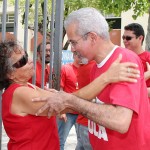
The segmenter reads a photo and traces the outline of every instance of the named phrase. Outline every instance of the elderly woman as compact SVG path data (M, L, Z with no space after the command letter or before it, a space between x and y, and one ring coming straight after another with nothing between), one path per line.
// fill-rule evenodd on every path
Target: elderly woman
M31 100L32 97L39 96L46 96L49 92L41 89L32 85L27 82L32 76L34 74L33 63L28 57L27 53L14 41L6 41L1 43L0 44L0 90L5 89L5 91L2 96L2 117L5 129L7 134L10 139L8 145L9 150L47 150L45 149L52 150L59 150L59 142L57 129L55 117L48 118L43 116L47 114L45 112L39 117L34 115L38 108L39 108L44 104L40 103L33 103Z
M47 116L48 110L46 110L38 116L35 115L37 111L46 103L44 102L33 102L31 98L40 97L47 97L52 93L48 91L39 88L28 83L28 80L33 76L34 72L33 62L29 59L27 54L17 42L13 41L5 41L0 43L0 90L4 90L2 97L2 116L4 127L8 136L10 139L8 145L8 150L59 150L59 143L58 134L55 117L53 116L49 119L45 116ZM135 64L128 63L122 64L119 63L121 59L120 58L115 62L114 62L110 68L102 77L98 77L94 83L94 85L88 85L94 87L93 93L89 96L87 91L89 87L82 89L75 94L82 97L87 96L92 98L98 93L97 89L102 90L105 86L111 82L126 81L135 82L138 75L138 71L134 67L136 67ZM127 67L133 67L130 71L130 76L127 72ZM102 88L95 88L97 86Z

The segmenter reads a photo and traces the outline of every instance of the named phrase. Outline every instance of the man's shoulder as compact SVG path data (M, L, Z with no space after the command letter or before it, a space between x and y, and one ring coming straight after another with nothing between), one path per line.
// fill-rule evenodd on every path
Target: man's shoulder
M122 54L122 60L127 59L128 59L129 62L130 58L134 58L139 59L137 54L130 50L126 48L120 47L118 47L116 51L116 54Z
M37 61L36 62L36 67L41 67L42 66L41 62Z

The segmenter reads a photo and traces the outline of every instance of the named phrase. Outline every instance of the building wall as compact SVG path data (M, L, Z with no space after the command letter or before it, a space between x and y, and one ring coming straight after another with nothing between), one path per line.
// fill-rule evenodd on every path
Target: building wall
M145 36L147 34L147 30L148 20L148 14L145 13L142 17L139 17L135 20L132 18L133 12L134 11L130 10L126 12L123 12L121 15L122 20L121 27L121 38L124 32L124 26L130 23L138 23L142 25L144 29L145 33ZM122 39L121 40L121 46L125 47L124 46ZM145 42L144 40L143 47L144 49L145 47Z

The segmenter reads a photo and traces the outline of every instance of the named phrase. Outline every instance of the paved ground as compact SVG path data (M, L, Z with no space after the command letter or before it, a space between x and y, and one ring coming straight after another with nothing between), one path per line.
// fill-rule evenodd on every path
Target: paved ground
M65 150L75 150L77 140L76 139L76 135L74 126L73 126L70 132L65 145ZM7 146L8 138L3 128L2 133L2 145L1 150L7 150Z
M75 150L76 145L77 141L75 130L75 127L73 126L70 132L65 145L65 150Z

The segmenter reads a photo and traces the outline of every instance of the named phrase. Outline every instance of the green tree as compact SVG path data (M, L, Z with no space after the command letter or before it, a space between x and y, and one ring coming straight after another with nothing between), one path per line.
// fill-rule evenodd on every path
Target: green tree
M64 0L65 4L64 13L64 18L71 12L74 10L76 10L83 7L94 7L100 10L104 14L113 14L116 16L120 16L122 11L123 12L124 12L128 10L133 9L134 13L134 15L132 16L135 20L138 16L142 16L144 13L148 13L150 17L150 1L150 0ZM43 13L42 13L44 8L43 7L43 0L39 0L39 32L42 28L41 24L42 24ZM33 26L34 6L35 0L30 0L30 27ZM146 47L149 51L150 49L150 18L149 16L146 40ZM20 9L22 13L22 23L24 23L24 12L25 6L24 8L25 2L25 0L20 0ZM51 1L49 1L48 10L49 11L48 14L50 14L51 8ZM9 3L14 5L14 0L8 0ZM68 46L66 42L65 48L66 47ZM65 36L65 29L63 35ZM49 21L48 19L47 21Z

